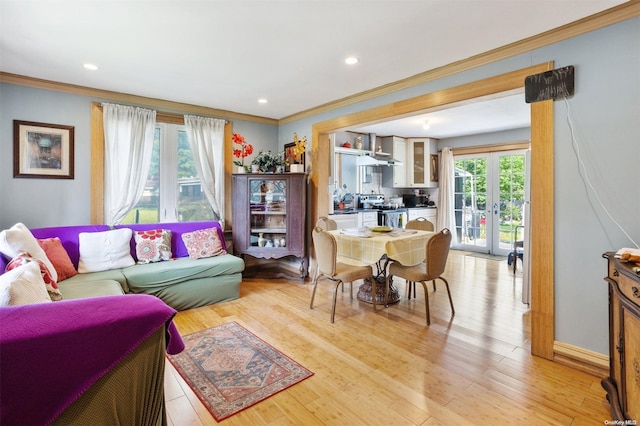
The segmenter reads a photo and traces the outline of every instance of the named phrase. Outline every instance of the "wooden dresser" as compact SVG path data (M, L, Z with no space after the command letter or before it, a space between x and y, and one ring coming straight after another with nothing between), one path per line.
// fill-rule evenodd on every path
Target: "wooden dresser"
M640 420L640 276L633 272L632 267L636 264L630 264L615 258L613 251L603 255L608 261L608 274L607 278L609 293L609 336L610 370L609 377L602 380L602 385L607 392L607 398L610 403L612 415L615 420Z

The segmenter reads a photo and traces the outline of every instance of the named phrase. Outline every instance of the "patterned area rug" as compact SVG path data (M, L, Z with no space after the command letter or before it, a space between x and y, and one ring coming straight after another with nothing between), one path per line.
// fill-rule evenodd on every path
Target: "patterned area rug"
M183 337L186 349L178 355L168 357L170 361L214 417L216 421L220 421L269 397L313 375L310 371L298 364L235 322L231 322Z

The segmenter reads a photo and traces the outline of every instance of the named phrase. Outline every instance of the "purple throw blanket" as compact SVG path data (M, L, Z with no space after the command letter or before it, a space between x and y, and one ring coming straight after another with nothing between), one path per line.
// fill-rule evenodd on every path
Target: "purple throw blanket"
M161 327L167 326L168 335L167 352L173 354L181 352L185 347L172 321L176 311L157 298L147 295L121 295L63 301L32 305L0 308L0 424L50 424L72 403L96 381L130 354L137 346Z

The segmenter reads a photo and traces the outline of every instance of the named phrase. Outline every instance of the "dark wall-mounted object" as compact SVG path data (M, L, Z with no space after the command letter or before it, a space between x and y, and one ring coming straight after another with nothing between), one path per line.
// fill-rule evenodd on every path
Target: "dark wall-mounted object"
M574 95L574 66L569 66L560 68L525 77L525 97L526 103L562 98L568 98Z

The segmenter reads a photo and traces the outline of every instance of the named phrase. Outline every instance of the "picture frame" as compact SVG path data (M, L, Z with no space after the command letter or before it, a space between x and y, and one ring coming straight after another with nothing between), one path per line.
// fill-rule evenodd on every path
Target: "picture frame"
M14 178L74 179L74 126L14 120Z
M303 171L305 168L305 153L297 155L295 153L294 148L296 144L295 142L291 142L284 145L284 159L287 164L301 164L303 167Z
M438 182L438 177L439 173L438 166L438 155L436 154L431 154L430 157L430 181L433 182Z

